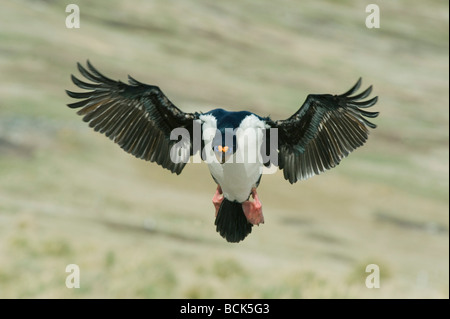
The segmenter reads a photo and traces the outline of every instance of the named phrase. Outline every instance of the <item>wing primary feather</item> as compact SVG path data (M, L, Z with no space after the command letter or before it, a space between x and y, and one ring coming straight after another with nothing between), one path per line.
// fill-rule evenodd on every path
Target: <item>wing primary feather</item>
M116 84L117 82L107 77L102 74L91 64L89 60L87 60L87 65L89 70L99 79L100 79L100 82L103 82L112 85L112 84Z
M93 82L97 83L101 83L103 82L101 78L97 77L94 75L90 73L79 63L77 63L77 67L79 71L84 77Z
M73 108L79 108L85 106L86 106L86 101L83 100L83 101L76 102L68 104L67 105L68 107ZM79 115L81 115L80 113Z
M80 80L73 75L71 75L71 79L74 84L83 89L91 90L106 91L109 89L101 86L103 85L100 84L97 84L87 83Z
M92 97L97 95L98 96L96 92L95 91L81 92L74 92L67 90L66 91L67 95L68 95L73 98L79 99L83 99L92 98ZM102 94L102 95L106 96L106 93Z
M361 85L362 80L361 76L356 83L351 89L344 93L339 96L343 97L347 97L351 95L357 91Z
M146 85L142 83L135 79L129 75L128 76L128 80L129 84L137 86L138 85Z
M372 128L376 128L376 125L372 123L363 117L361 113L363 111L359 109L349 108L348 111L358 120L368 126ZM379 114L377 114L372 117L375 117ZM373 113L377 113L379 112L375 112Z
M348 97L349 101L354 101L358 100L363 99L369 96L372 91L373 86L371 84L368 88L361 93L357 95Z
M366 125L373 129L374 129L378 126L377 125L373 123L362 117L361 119L365 124Z
M361 114L366 117L370 118L374 118L378 116L379 114L379 112L370 112L362 110L358 110L360 114Z
M350 106L353 106L359 108L367 108L372 106L376 104L378 100L378 96L375 97L371 99L366 101L356 102L352 100L353 101L346 103Z

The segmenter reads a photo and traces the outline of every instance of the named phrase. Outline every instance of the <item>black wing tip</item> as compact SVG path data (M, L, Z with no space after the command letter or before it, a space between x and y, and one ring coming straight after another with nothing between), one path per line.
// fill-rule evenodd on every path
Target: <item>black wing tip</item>
M144 84L140 82L134 78L130 75L128 73L128 81L130 85L142 85Z
M103 79L107 78L101 74L93 65L89 60L89 58L86 62L86 64L90 72L99 77L102 79Z
M83 73L83 75L88 72L84 66L79 62L77 62L77 68L82 75Z
M342 94L339 95L342 97L348 97L355 93L360 87L362 83L362 77L359 77L359 79L357 81L349 90Z
M352 88L345 93L341 95L346 96L347 96L347 97L351 95L357 91L360 87L362 83L362 77L359 77L359 78Z
M359 77L359 78L353 87L345 93L341 94L341 96L346 97L352 100L359 100L367 97L371 94L373 89L373 85L372 84L367 87L364 91L357 95L351 96L353 94L357 91L358 91L361 86L362 82L362 77ZM372 99L374 99L376 104L378 96Z
M379 98L377 97L379 96L375 96L375 97L369 100L363 102L365 107L370 107L376 104L377 103Z
M371 85L360 94L351 96L353 94L358 90L362 82L362 77L359 77L357 82L350 90L340 96L347 100L347 106L348 106L356 110L360 115L365 125L373 129L374 129L378 126L363 117L374 118L378 117L380 112L369 112L361 109L369 108L376 104L380 97L376 96L368 100L362 101L361 100L368 97L372 93L373 85Z
M70 90L65 90L66 93L69 97L74 98L75 98L75 97L77 93L76 92L68 91ZM65 104L70 108L76 108L74 104L76 103L67 103L69 104Z
M88 71L80 62L76 62L77 69L78 69L81 75L83 80L86 79L94 83L85 82L81 80L73 74L70 75L72 81L74 85L81 89L88 90L92 90L89 92L76 92L68 90L64 90L69 97L77 99L84 99L88 98L92 95L93 91L95 92L102 84L98 78L93 74ZM73 108L78 108L84 106L85 103L83 101L77 102L67 104L68 107ZM86 62L89 69L93 68L88 59Z
M73 83L74 84L79 87L82 88L80 85L84 84L88 84L89 83L85 83L78 78L73 74L71 74L71 79Z
M69 97L74 98L79 98L79 94L81 93L71 91L69 90L65 90L66 93Z
M94 90L99 87L99 84L97 83L88 83L80 80L75 76L72 73L71 78L72 82L77 86L82 89L93 90Z
M94 69L95 69L89 59L86 59L86 65L89 67L87 68Z
M89 68L93 67L89 59L86 59L86 66ZM83 68L84 70L84 66L81 63L81 62L78 61L76 62L77 68Z

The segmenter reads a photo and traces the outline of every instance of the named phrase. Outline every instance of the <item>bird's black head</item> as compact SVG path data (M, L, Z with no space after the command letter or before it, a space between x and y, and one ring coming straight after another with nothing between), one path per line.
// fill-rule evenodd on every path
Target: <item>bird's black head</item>
M224 163L236 152L237 148L236 135L236 131L239 127L243 119L252 113L245 111L235 112L231 112L221 109L216 109L206 113L212 115L216 118L217 122L217 131L212 143L213 152L220 163Z

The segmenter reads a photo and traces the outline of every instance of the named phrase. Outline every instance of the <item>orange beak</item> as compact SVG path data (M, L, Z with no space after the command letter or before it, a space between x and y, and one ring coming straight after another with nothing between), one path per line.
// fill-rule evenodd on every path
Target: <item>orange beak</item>
M219 153L220 152L226 153L227 152L229 148L230 147L226 146L221 147L223 146L218 146Z

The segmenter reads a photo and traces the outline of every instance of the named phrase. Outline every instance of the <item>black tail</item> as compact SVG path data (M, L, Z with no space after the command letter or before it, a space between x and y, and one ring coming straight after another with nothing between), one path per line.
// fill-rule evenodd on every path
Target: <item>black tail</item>
M252 230L252 224L248 222L242 208L242 204L235 201L230 201L224 198L219 209L215 222L217 232L224 238L229 242L238 242L244 239Z

